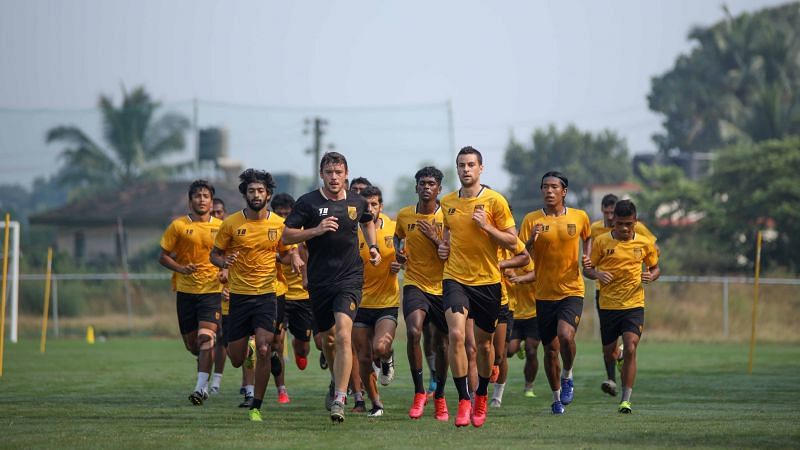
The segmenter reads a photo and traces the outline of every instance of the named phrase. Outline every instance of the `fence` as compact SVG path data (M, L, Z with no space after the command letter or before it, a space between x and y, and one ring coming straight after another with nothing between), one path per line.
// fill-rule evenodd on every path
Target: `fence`
M174 296L170 289L169 272L132 274L128 274L129 290L125 287L126 275L118 273L92 274L57 274L53 275L51 336L80 336L92 324L100 335L127 335L176 336ZM749 338L753 290L753 278L721 276L700 277L688 276L662 276L659 281L647 286L646 338L661 340L720 341L744 341ZM800 342L800 279L761 278L758 324L758 340L774 342ZM33 338L39 332L44 291L44 274L22 274L20 298L20 335ZM599 335L592 282L587 280L585 308L578 334L582 339L593 339Z

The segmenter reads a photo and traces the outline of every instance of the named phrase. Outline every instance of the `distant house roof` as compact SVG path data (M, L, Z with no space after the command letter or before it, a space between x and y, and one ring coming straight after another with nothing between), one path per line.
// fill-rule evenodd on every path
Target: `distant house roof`
M102 226L115 224L120 216L126 226L165 226L172 218L188 213L188 191L189 181L155 181L133 185L118 191L101 193L72 202L59 208L41 213L30 217L30 224L70 226ZM229 213L245 207L245 203L237 188L213 184L215 188L216 197L223 200Z
M641 190L641 186L635 183L629 182L624 182L616 184L598 184L592 185L588 188L594 191L602 190L615 191L613 190L624 191L637 191Z

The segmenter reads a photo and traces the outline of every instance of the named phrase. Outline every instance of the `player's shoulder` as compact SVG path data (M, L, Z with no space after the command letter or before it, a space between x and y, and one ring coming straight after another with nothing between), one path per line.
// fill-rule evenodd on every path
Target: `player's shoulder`
M401 218L405 218L410 216L412 217L416 215L416 206L414 205L409 205L400 209L397 214L397 220L400 222Z
M581 219L586 221L585 222L590 224L590 220L588 215L585 210L574 208L567 208L567 214Z
M603 228L604 228L604 222L602 219L593 222L590 224L590 228L594 231L595 230L599 230Z
M192 222L189 216L187 215L183 215L178 217L177 217L170 221L170 227L173 228L183 228Z
M245 217L242 210L240 210L229 215L221 222L221 226L235 226L240 224L246 221Z
M524 216L523 220L523 224L525 222L529 222L534 221L540 219L544 217L544 213L541 209L537 209L529 212Z
M645 245L652 245L654 244L654 240L649 236L645 234L640 233L636 232L634 237L634 241L637 243L641 243Z
M501 201L505 203L508 203L506 198L500 193L499 192L485 186L481 195L487 198L490 198L497 201Z
M285 218L277 214L270 210L267 220L270 223L277 223L282 224L285 222Z
M315 204L321 201L325 200L325 199L320 192L318 188L315 190L311 191L304 194L299 197L294 205L301 204Z
M453 191L443 196L440 201L440 204L450 203L451 202L456 201L459 199L459 195L457 191Z
M605 246L609 243L614 241L614 239L610 231L599 234L594 240L593 246Z

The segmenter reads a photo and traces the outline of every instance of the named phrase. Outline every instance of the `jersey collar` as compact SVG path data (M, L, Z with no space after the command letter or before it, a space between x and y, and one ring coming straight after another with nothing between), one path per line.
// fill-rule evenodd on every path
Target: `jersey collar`
M320 187L319 190L320 194L328 201L341 201L329 198L325 195L323 188ZM346 189L344 190L345 196L344 200L347 200L347 196L348 190Z
M486 188L486 186L482 185L480 191L476 194L474 198L477 198L481 196ZM459 198L463 198L462 195L462 190L460 187L458 191L458 196Z

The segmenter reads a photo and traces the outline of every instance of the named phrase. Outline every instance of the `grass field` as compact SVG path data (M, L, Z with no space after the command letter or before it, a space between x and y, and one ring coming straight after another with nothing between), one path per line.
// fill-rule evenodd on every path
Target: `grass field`
M278 406L273 385L268 388L264 409L265 423L249 423L245 410L237 409L240 372L227 367L222 392L200 407L191 406L186 398L194 384L194 360L177 340L118 339L90 345L78 340L49 341L46 355L39 353L37 340L6 345L5 374L0 380L0 448L120 448L413 448L529 448L534 447L591 448L694 447L777 448L800 447L800 346L766 344L758 347L754 375L746 375L747 346L735 344L683 344L647 342L640 348L639 375L633 397L634 415L620 415L615 410L620 397L613 399L600 392L599 385L603 378L599 344L587 341L579 342L575 375L576 399L562 418L549 415L550 396L541 368L536 381L537 399L522 398L521 361L512 357L512 370L502 409L490 409L488 423L481 429L456 429L452 424L457 396L450 380L447 390L451 414L450 424L435 422L430 404L422 421L412 421L406 416L411 396L411 383L405 358L405 342L397 342L398 378L382 391L387 415L376 420L350 413L344 425L332 426L322 403L328 375L317 368L315 351L308 369L302 373L290 362L287 377L292 404Z

